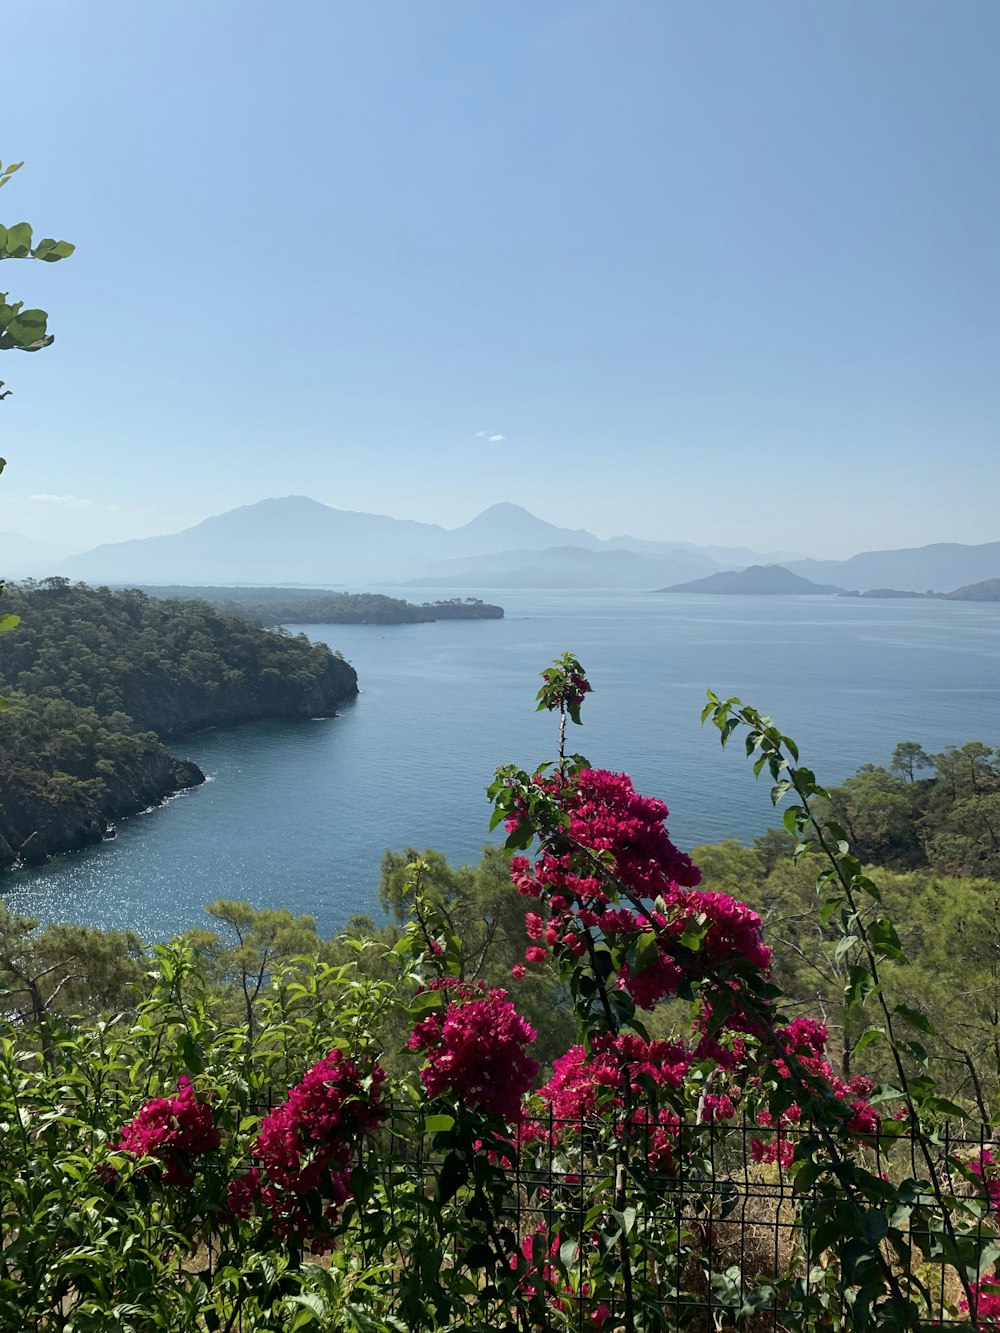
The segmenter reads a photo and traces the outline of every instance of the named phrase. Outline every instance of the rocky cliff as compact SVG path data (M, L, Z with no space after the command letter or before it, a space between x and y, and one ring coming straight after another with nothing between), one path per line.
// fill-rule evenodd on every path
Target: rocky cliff
M323 645L222 615L204 602L152 599L134 590L117 593L53 579L8 589L0 612L21 616L21 624L0 638L0 680L12 706L0 714L0 870L91 844L109 836L115 822L205 780L197 765L170 755L162 741L209 727L267 719L295 719L333 715L338 705L358 694L356 674L350 664Z

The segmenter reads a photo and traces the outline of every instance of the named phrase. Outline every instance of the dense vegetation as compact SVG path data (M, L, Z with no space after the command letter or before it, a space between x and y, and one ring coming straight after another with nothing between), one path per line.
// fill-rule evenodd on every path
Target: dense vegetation
M7 587L3 599L3 612L21 618L16 628L0 637L0 676L11 706L0 715L0 781L5 795L0 813L0 869L21 858L29 862L100 839L113 821L203 779L196 766L170 757L161 740L205 727L258 719L326 716L358 691L353 667L321 644L262 629L198 601L156 600L137 590L114 592L54 578Z
M308 589L210 587L178 587L148 588L144 591L156 596L193 597L212 603L227 614L241 616L267 626L285 623L306 624L370 624L374 625L424 623L448 619L498 619L503 617L503 608L469 597L416 604L378 593L353 593Z
M890 768L868 765L831 792L833 813L846 828L858 856L866 862L896 870L931 869L947 875L1000 877L1000 751L981 741L973 741L930 755L916 742L902 742L895 748Z

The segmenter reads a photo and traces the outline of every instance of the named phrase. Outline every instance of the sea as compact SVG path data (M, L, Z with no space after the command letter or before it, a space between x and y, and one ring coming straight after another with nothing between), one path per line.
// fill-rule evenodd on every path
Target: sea
M336 933L354 913L382 919L376 895L384 850L438 848L456 863L475 862L491 839L486 788L498 766L512 762L530 770L557 753L557 719L534 708L540 673L556 655L571 650L582 662L592 683L580 728L570 726L569 746L597 767L630 773L638 789L666 801L670 836L685 849L731 837L746 841L781 821L769 802L769 780L755 781L741 743L721 749L717 729L698 722L708 689L753 705L799 743L801 758L829 786L868 763L887 764L897 741L917 741L930 751L976 739L1000 746L1000 604L826 597L767 597L562 591L497 593L505 618L391 626L286 626L340 651L357 669L361 693L334 718L206 731L172 741L170 750L201 765L209 782L120 824L114 840L5 877L1 890L10 909L45 922L65 920L137 931L150 942L205 923L204 905L221 897L313 916L322 935ZM412 589L378 589L413 599ZM456 592L421 591L428 600Z

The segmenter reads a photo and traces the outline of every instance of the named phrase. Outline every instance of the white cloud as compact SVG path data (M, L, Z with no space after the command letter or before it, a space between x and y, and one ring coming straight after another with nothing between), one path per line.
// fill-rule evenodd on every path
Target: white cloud
M486 430L475 431L476 438L485 440L492 443L500 442L507 438L502 434L496 433L492 433Z
M505 436L501 434L493 434L488 437L489 442L499 442L505 440Z
M70 495L42 494L29 495L29 502L43 503L55 505L73 509L80 509L90 507L94 502L89 500Z

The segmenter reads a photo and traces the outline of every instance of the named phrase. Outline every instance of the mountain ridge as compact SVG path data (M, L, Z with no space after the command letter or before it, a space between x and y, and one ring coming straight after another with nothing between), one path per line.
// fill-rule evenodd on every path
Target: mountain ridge
M10 573L55 574L92 583L255 585L305 584L341 588L399 585L477 589L497 587L663 589L691 576L775 563L812 583L833 584L848 589L897 588L903 591L947 590L1000 576L1000 542L978 544L932 543L922 547L867 551L839 561L780 560L743 548L640 539L621 535L604 540L585 529L560 528L510 501L500 501L455 528L331 506L303 495L268 498L212 516L179 532L101 545L57 562L49 559Z

